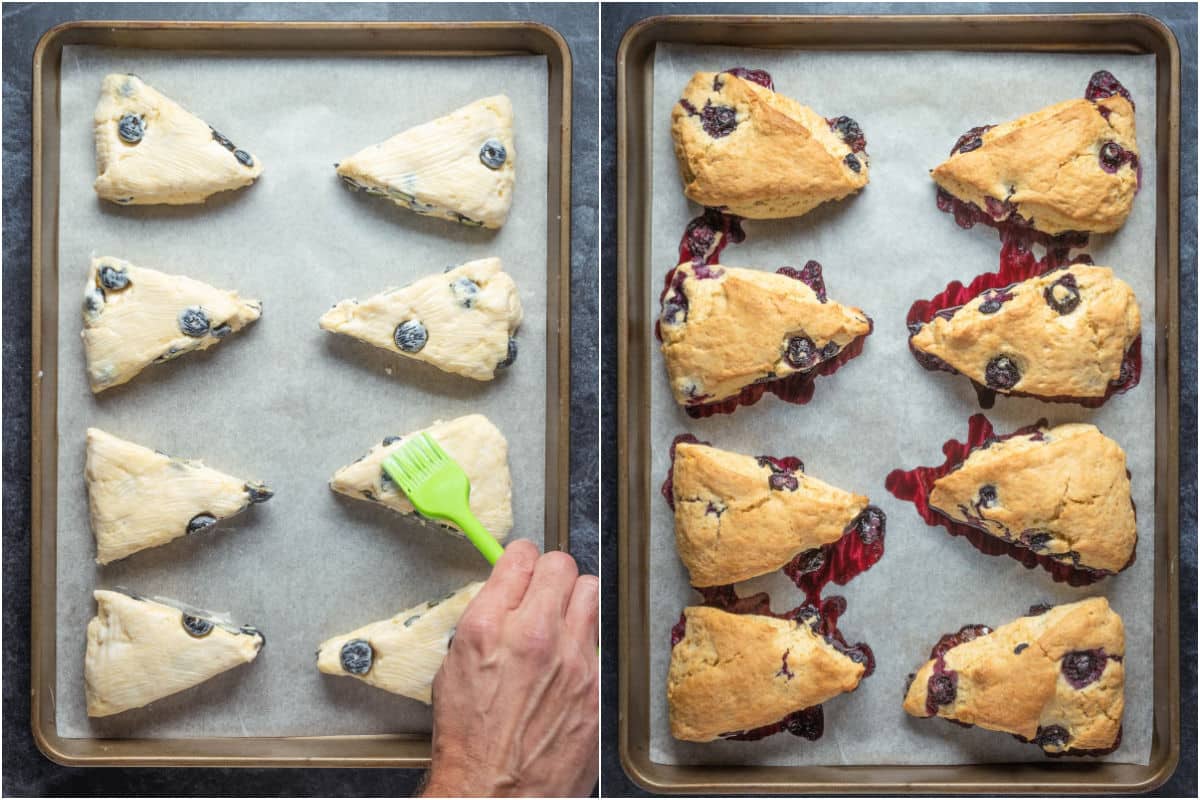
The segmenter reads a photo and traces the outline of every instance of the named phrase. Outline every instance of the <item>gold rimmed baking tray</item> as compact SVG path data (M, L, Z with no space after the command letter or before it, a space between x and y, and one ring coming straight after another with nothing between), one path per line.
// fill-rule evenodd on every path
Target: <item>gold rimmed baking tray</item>
M1065 14L1061 15L881 16L662 16L643 20L625 32L618 54L618 396L620 643L619 744L622 764L635 783L656 792L702 795L737 793L1050 794L1150 791L1171 776L1180 758L1180 726L1178 648L1178 414L1179 86L1179 48L1171 31L1156 18L1135 14ZM671 43L741 47L860 51L919 50L1154 54L1156 66L1157 172L1156 266L1155 505L1153 736L1149 765L1072 762L907 766L682 766L654 762L650 754L650 708L662 699L650 697L648 530L655 483L651 475L649 387L662 376L650 373L653 322L648 316L653 269L650 253L653 58L657 43Z
M62 765L185 766L426 767L431 744L427 734L320 736L132 739L65 738L56 729L54 691L56 671L57 431L59 125L62 54L64 45L92 45L201 54L360 55L450 56L542 55L547 61L547 271L545 521L543 549L568 549L569 364L570 347L570 180L572 59L566 42L553 28L530 22L430 23L295 23L80 21L54 27L40 39L33 60L33 206L32 559L31 726L41 752Z

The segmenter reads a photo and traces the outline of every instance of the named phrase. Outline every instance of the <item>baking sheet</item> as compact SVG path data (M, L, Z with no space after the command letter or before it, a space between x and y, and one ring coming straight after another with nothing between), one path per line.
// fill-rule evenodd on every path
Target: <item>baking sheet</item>
M895 765L1047 761L1040 751L1005 734L909 717L900 707L906 676L925 661L936 639L969 623L1003 624L1039 602L1061 603L1103 594L1123 617L1126 631L1126 698L1122 747L1103 760L1147 765L1152 736L1155 315L1155 64L1153 55L926 52L812 52L658 44L654 65L652 249L657 266L649 277L653 319L664 274L675 264L682 229L701 209L684 197L670 137L670 110L693 73L742 66L769 70L778 90L830 117L849 115L862 125L871 159L871 183L858 195L796 219L745 222L746 241L723 251L725 265L767 269L819 260L831 299L862 307L876 322L863 354L830 377L817 378L813 402L799 407L767 394L757 405L695 421L672 401L660 352L652 354L650 603L651 679L651 759L657 763L753 765ZM965 438L968 416L981 410L966 378L924 371L909 354L904 317L914 299L932 297L948 283L999 269L998 232L982 225L966 232L935 207L935 188L926 171L944 160L957 137L973 126L1000 122L1082 94L1096 69L1109 69L1135 98L1143 182L1131 216L1117 235L1092 237L1088 252L1132 286L1142 304L1143 370L1139 386L1098 409L1001 397L986 415L1002 433L1045 417L1052 423L1091 421L1125 448L1140 531L1136 564L1118 576L1075 589L1006 557L991 557L921 520L912 504L895 499L882 485L890 469L943 463L942 442ZM842 594L849 606L839 625L848 640L869 642L877 657L877 670L852 693L824 703L825 733L816 743L783 734L755 742L685 743L670 737L665 689L671 629L683 607L699 601L674 550L673 514L657 493L669 465L669 443L680 432L691 432L719 447L749 454L799 455L811 476L866 495L888 514L886 553L877 565L842 588L831 584L824 595ZM776 611L794 607L803 595L780 573L737 584L740 595L769 590Z
M277 736L429 732L432 718L423 704L315 670L318 643L486 576L489 568L468 542L370 504L336 495L326 485L334 471L389 436L476 411L487 415L509 439L515 524L511 539L544 537L547 261L547 63L542 55L468 58L187 55L67 45L62 60L61 126L57 661L56 719L63 737ZM96 721L86 718L82 675L86 624L94 614L93 589L116 587L178 599L260 627L268 642L255 662L143 709ZM517 168L513 210L501 231L488 231L426 218L344 187L334 173L333 162L395 133L496 92L510 96L514 109ZM476 382L319 330L317 319L336 301L377 292L466 261L498 255L517 284L524 309L518 362L490 383ZM91 187L95 174L91 119L104 74L133 71L255 155L266 167L257 185L192 206L120 207L98 200ZM167 272L180 273L265 301L263 319L214 348L149 368L131 383L94 397L87 388L78 309L91 256L112 255ZM187 537L104 567L95 566L83 478L84 430L89 426L244 477L266 480L277 496L201 536Z

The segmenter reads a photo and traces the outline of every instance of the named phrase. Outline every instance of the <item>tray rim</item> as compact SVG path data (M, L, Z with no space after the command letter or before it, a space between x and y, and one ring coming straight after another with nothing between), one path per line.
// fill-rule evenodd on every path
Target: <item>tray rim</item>
M312 37L333 32L345 35L380 34L378 42L354 50L369 57L390 54L472 57L518 54L545 54L548 65L548 99L561 112L548 120L549 155L558 165L559 179L555 188L552 169L548 188L558 191L558 203L547 205L548 264L556 265L558 292L548 291L547 346L554 342L556 352L547 356L547 371L558 388L556 404L548 399L546 411L548 499L554 501L545 521L543 548L569 550L570 354L572 85L573 61L569 45L555 27L536 21L364 22L314 21L276 22L141 20L72 20L49 28L40 38L33 54L32 142L31 332L31 647L30 724L36 747L49 759L63 766L351 767L424 768L430 764L431 738L421 734L113 739L61 737L57 732L53 710L54 644L56 585L54 545L56 509L43 509L44 446L57 454L56 392L46 392L43 368L43 268L51 264L57 273L57 257L45 249L57 241L57 212L46 204L56 202L57 187L46 186L45 149L52 149L57 157L58 133L46 134L46 87L43 70L48 58L60 58L64 40L77 32L121 34L157 31L283 35L295 30ZM490 49L405 46L398 40L420 34L469 36L475 31L505 33L528 40L515 46ZM249 41L186 48L197 52L244 51L296 53L303 47L267 47ZM49 678L41 655L49 639ZM141 44L141 49L166 49L171 43ZM330 52L348 52L350 45L321 48ZM57 122L58 83L52 88ZM44 230L48 219L53 220L54 231ZM50 172L57 179L57 165Z
M873 792L900 794L946 794L966 791L996 794L1133 793L1154 790L1174 773L1180 758L1178 617L1179 303L1179 154L1180 69L1178 44L1173 32L1160 19L1144 13L1044 13L1040 14L903 14L763 15L709 14L657 15L636 22L623 34L617 56L618 449L621 474L618 482L619 611L619 757L626 774L642 789L663 794L803 793L839 794ZM632 431L630 418L637 392L631 383L630 272L637 257L629 228L646 228L632 222L631 206L635 204L630 174L631 104L631 52L665 41L696 41L656 35L659 28L715 22L727 30L769 26L876 25L981 25L1121 23L1142 27L1156 42L1149 51L1135 43L1133 51L1155 53L1157 73L1156 109L1160 116L1157 146L1164 163L1157 224L1156 259L1160 275L1165 261L1166 287L1156 280L1155 303L1168 317L1157 321L1162 340L1155 353L1161 375L1155 386L1156 422L1156 541L1155 681L1165 680L1165 710L1157 700L1155 714L1165 711L1168 742L1161 742L1156 723L1149 765L1107 765L1137 774L1133 779L1104 782L1086 779L1086 773L1105 771L1105 763L1057 762L1053 763L829 767L689 766L660 764L649 759L648 730L631 731L632 628L645 635L648 611L646 575L631 575L632 530L646 530L644 515L634 520L630 497L646 488L633 485L631 457L638 448L646 450L644 430ZM870 45L853 49L1050 50L1116 50L1112 47L1051 44L1031 47L983 42L975 46L957 46L941 41L923 47ZM734 46L780 49L851 49L831 44L740 44ZM629 600L636 599L644 614L636 620L629 611ZM643 535L639 549L644 562L647 539ZM1163 89L1164 60L1168 85Z

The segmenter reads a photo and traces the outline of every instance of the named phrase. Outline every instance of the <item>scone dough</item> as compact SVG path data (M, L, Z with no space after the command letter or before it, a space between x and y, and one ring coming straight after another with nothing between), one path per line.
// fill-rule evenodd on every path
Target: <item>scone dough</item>
M203 121L131 74L109 74L103 81L100 100L95 111L95 140L98 175L93 188L101 198L124 205L202 203L212 194L249 185L262 173L262 166L257 158L237 147Z
M769 463L747 456L695 443L680 442L676 445L673 472L676 548L689 573L692 586L702 587L730 584L780 569L800 553L837 540L867 504L869 498L840 490L798 471L780 477Z
M96 428L87 430L87 453L85 475L87 482L91 525L97 544L97 563L106 564L145 549L161 545L187 534L201 532L222 519L235 515L253 503L265 502L273 494L263 483L233 477L205 466L201 462L174 459L162 453L121 439Z
M1112 748L1118 737L1124 705L1124 632L1122 620L1101 596L1052 608L1041 615L1023 617L946 651L942 660L943 681L954 687L945 691L951 702L939 705L929 698L929 681L937 668L937 659L929 661L915 673L903 703L905 712L918 717L932 716L928 704L936 705L937 716L1017 735L1052 753Z
M150 364L170 360L186 353L211 347L261 317L262 307L260 301L241 298L236 292L219 290L207 284L183 276L166 274L111 257L99 257L92 260L83 301L83 336L90 387L96 393L129 381Z
M98 614L88 624L84 674L88 717L108 716L139 707L197 685L223 672L255 659L264 643L262 635L249 626L238 627L220 620L191 615L173 606L112 591L94 591Z
M811 707L857 687L867 668L836 650L807 625L767 616L729 613L709 606L685 608L686 628L684 637L672 650L667 686L671 732L676 739L701 742L710 741L721 735L753 729L776 722L794 712Z
M508 274L503 272L500 258L489 258L468 262L445 272L425 277L405 287L389 290L361 301L351 299L340 302L320 318L320 326L325 330L350 336L391 352L431 364L445 371L483 381L494 379L497 369L506 368L516 359L517 350L514 335L522 320L523 313L516 285Z
M416 213L492 229L502 227L511 208L515 169L512 104L507 96L499 95L480 99L445 116L409 129L340 161L336 173L352 188L383 197Z
M456 625L469 604L483 586L482 582L474 582L438 600L433 600L401 612L392 618L369 624L344 635L332 638L319 645L317 666L322 673L355 677L372 686L431 704L433 680L447 653Z
M406 515L415 514L414 508L403 493L382 470L382 461L412 436L423 432L428 433L467 474L471 487L469 503L472 512L494 537L503 541L511 531L513 524L511 475L508 464L508 446L505 438L492 422L482 415L474 414L447 421L437 421L430 427L401 436L389 437L356 461L338 470L330 481L332 490L345 495L378 503ZM449 521L437 520L449 531L461 535L461 531Z

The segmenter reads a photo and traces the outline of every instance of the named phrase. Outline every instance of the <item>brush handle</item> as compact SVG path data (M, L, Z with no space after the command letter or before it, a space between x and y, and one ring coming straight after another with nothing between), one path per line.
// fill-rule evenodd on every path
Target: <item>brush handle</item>
M491 565L494 565L503 553L505 549L467 508L456 515L453 520L471 542Z

